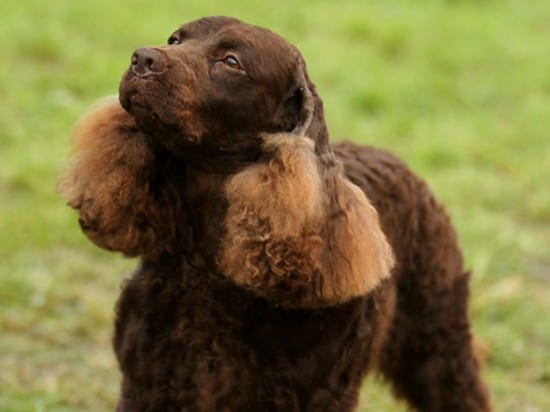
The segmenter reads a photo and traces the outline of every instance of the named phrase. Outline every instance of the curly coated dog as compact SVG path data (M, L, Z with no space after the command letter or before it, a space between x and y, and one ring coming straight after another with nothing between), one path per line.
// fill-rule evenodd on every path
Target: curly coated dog
M396 396L418 411L490 411L488 397L474 352L467 314L468 281L455 233L445 212L422 180L391 154L377 149L346 143L330 145L321 102L298 49L270 31L226 17L210 17L185 24L170 36L167 45L136 50L120 84L119 101L107 98L80 121L74 131L74 160L60 183L61 194L78 213L80 226L92 242L105 249L140 257L140 265L124 285L116 310L114 348L124 378L116 411L351 411L356 407L362 379L369 372L378 373L391 383Z

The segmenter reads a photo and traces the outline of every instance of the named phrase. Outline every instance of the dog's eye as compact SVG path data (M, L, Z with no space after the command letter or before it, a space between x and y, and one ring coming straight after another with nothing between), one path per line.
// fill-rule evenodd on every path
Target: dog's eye
M175 45L180 44L180 42L179 38L178 38L174 36L173 36L168 39L168 44L171 45Z
M223 61L225 64L233 69L237 69L237 70L241 69L241 66L238 60L234 56L230 55L224 58Z

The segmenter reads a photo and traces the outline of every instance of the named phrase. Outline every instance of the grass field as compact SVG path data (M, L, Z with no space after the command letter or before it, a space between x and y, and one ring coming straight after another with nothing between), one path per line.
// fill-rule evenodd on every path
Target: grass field
M308 62L310 74L322 94L333 139L345 137L394 150L428 181L451 214L459 232L468 266L473 270L471 311L474 331L490 346L485 373L497 412L550 412L550 2L513 0L337 1L165 1L132 1L8 0L0 3L0 371L0 411L112 411L118 389L119 376L110 346L112 312L121 279L137 263L97 250L80 234L75 216L55 193L56 181L67 159L67 138L76 119L94 100L117 91L118 82L133 50L142 45L163 43L178 24L204 15L225 14L274 29L299 46ZM403 407L393 402L385 386L371 379L365 384L360 411L404 411Z

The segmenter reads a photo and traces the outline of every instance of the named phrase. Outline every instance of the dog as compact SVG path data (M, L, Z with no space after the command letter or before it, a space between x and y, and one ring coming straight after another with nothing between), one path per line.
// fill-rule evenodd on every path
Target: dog
M124 283L117 306L113 344L123 378L117 411L352 411L357 405L361 381L368 372L377 373L390 383L396 396L417 411L489 411L491 407L474 352L467 312L469 280L450 220L425 183L389 152L348 142L330 144L322 104L299 50L271 31L225 17L207 17L183 25L170 36L167 45L136 49L121 81L118 98L105 99L77 123L73 136L73 160L59 184L60 193L78 214L82 231L99 247L141 259L138 268Z

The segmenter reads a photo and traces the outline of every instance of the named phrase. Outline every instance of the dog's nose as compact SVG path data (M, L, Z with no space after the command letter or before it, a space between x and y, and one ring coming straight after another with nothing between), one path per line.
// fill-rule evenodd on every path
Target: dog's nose
M134 52L131 58L131 69L137 76L142 77L161 74L165 72L167 68L166 56L159 50L151 48L140 48Z

